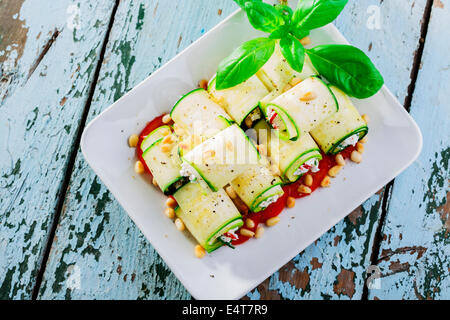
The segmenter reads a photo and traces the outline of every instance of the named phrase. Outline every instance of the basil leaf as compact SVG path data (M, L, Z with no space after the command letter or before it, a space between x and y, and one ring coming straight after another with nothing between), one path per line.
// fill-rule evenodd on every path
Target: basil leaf
M297 8L293 16L292 21L292 25L297 29L301 29L312 30L321 27L330 23L336 19L344 8L348 1L349 0L299 0Z
M299 72L302 72L304 64L305 54L305 50L303 46L298 39L290 34L280 40L280 45L281 51L283 55L286 59L290 66L295 70Z
M237 5L243 9L245 9L245 3L248 2L253 2L251 1L258 2L262 2L262 0L233 0Z
M288 25L284 25L282 26L273 32L269 35L269 38L274 39L279 39L283 38L288 35L290 30Z
M312 63L320 75L324 76L329 82L335 85L351 96L361 99L367 98L377 93L384 84L384 80L382 76L370 59L363 51L355 47L347 45L322 45L311 49L306 50L310 58Z
M249 21L254 28L261 31L269 33L273 32L286 23L284 17L283 13L279 11L273 6L263 2L255 1L254 2L246 1L245 4L245 9Z
M220 90L229 88L239 84L247 80L257 72L270 58L274 51L276 41L268 38L256 38L245 43L235 50L231 55L221 62L217 70L216 83L216 88Z

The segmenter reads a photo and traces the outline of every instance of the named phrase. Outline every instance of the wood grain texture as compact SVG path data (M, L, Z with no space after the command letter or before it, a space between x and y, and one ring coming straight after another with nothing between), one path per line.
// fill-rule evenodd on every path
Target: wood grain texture
M114 2L110 0L95 1L67 0L56 1L8 0L0 2L0 149L3 153L0 157L0 299L30 298L48 239L68 161L91 86L101 47L106 33Z
M124 211L92 171L79 151L68 194L54 241L40 292L40 298L54 299L186 299L191 297L168 268ZM200 36L219 22L237 8L233 2L228 0L212 1L205 0L183 1L121 1L116 14L99 79L89 114L89 120L111 104Z
M381 273L380 287L370 290L369 297L373 299L450 299L450 186L450 172L449 168L450 150L450 125L450 99L448 93L450 89L450 59L448 53L450 49L450 0L441 0L434 3L423 55L421 68L416 85L411 108L411 114L416 120L424 136L424 148L420 157L405 173L395 180L391 200L382 231L383 235L378 263Z
M73 177L71 187L50 259L41 293L42 298L178 298L189 298L188 294L161 261L122 210L79 156ZM329 299L334 298L357 299L361 297L373 242L373 236L377 226L380 213L380 201L384 194L380 191L342 222L250 294L248 298L274 298L295 299L306 298ZM201 12L195 12L189 4L179 4L177 9L172 4L158 3L143 10L139 3L119 7L108 50L90 117L94 116L173 55L182 47L203 33L193 17L197 15L204 17L205 13L217 15L221 6L225 15L232 10L225 0L222 6L218 3L204 7ZM351 2L337 24L351 42L366 50L384 72L387 81L399 99L404 100L410 82L409 75L420 32L420 22L424 7L409 1L400 1L396 4L383 4L380 8L381 18L386 20L381 30L370 30L355 34L354 29L366 24L367 10L372 1ZM408 9L401 24L388 18L393 12L404 11ZM158 21L158 29L167 30L168 38L151 32ZM80 275L80 285L73 287L72 280ZM185 16L173 16L174 9L182 10ZM138 25L150 35L145 39ZM220 19L216 16L209 26L213 26ZM394 54L400 58L397 62L389 58ZM188 27L196 32L183 32ZM396 28L402 32L392 32L390 28ZM152 52L143 57L140 52L148 52ZM171 19L178 19L175 25ZM125 241L122 235L128 234Z
M378 227L384 191L380 191L317 241L248 295L252 299L361 299L366 279L366 272L369 267L375 233ZM419 42L421 21L425 8L426 1L417 2L412 0L392 1L385 1L380 4L371 0L350 1L342 14L336 21L336 25L350 43L364 50L381 71L388 86L400 101L404 101L411 81L410 76L415 53ZM376 9L380 12L379 29L377 27L375 19ZM376 27L371 30L367 25ZM370 148L370 140L366 148Z

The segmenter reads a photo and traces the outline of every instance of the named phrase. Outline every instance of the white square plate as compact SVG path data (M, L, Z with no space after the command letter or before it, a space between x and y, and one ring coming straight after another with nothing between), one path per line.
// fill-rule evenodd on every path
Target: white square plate
M357 108L371 117L369 140L362 164L346 166L339 178L333 180L331 188L319 190L309 197L300 200L301 204L282 213L280 222L276 227L267 229L263 238L250 241L232 250L225 247L202 259L196 259L193 252L194 241L184 233L178 232L171 221L164 216L164 196L142 178L136 176L133 169L134 150L127 146L127 136L141 131L145 123L164 112L168 112L181 95L196 87L199 79L208 79L214 74L219 62L244 41L257 37L260 33L252 29L243 12L237 11L145 80L102 113L87 126L82 136L81 147L86 160L190 293L197 299L236 299L241 297L267 278L332 227L411 164L419 155L422 145L422 137L419 129L414 121L385 86L375 97L362 101L355 101ZM314 45L325 43L346 43L345 39L332 24L312 32L311 37ZM296 219L282 218L292 216Z

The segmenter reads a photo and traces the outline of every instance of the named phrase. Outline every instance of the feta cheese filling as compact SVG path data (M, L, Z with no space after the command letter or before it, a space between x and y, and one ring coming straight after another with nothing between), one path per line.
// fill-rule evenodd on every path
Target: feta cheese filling
M342 150L350 146L354 146L358 143L359 139L359 134L355 134L349 137L340 144L339 149Z
M181 166L180 175L184 177L189 177L190 182L198 182L197 172L196 171L192 166L185 162L183 162Z
M297 169L294 173L295 176L300 176L305 174L310 171L314 173L318 172L320 170L319 167L319 162L317 158L313 158L307 161Z
M273 203L277 202L277 201L280 197L280 195L277 195L273 196L260 203L259 206L260 208L264 209L266 208Z
M235 229L230 230L223 235L218 238L223 242L227 243L231 243L233 240L237 240L238 238L238 237L235 232L239 229L237 228L233 228Z
M274 110L269 108L268 111L268 119L273 129L282 129L283 125L283 123L277 112Z

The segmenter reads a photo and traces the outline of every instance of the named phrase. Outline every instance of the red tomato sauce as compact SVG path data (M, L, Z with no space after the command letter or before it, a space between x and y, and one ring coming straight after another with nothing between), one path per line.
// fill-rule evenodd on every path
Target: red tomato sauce
M304 181L304 177L300 178L297 182L283 186L284 195L278 199L278 201L270 205L264 210L257 213L253 212L243 213L244 221L249 218L253 220L255 225L252 229L244 225L242 228L245 228L255 233L259 224L263 224L268 220L281 214L285 208L288 197L293 197L297 199L309 196L317 189L319 188L322 180L327 176L329 169L336 165L335 156L333 156L322 154L323 159L319 163L319 171L315 173L308 172L313 178L313 183L311 187L312 193L310 194L303 194L297 191L299 187ZM146 173L151 176L151 173L144 160L142 157L143 152L139 146L146 137L146 136L159 127L165 125L162 120L165 114L164 114L150 121L139 135L138 147L136 149L136 157L143 163ZM250 239L249 237L242 236L239 231L235 233L239 237L231 242L234 246L244 243ZM351 154L356 148L351 146L342 151L341 153L345 159L350 158Z
M304 177L300 178L297 182L283 186L284 195L278 199L278 201L272 204L263 211L256 213L252 212L244 216L244 220L248 218L252 219L255 224L254 228L249 228L246 226L241 227L256 233L259 224L264 223L271 218L280 215L286 206L287 198L289 197L293 197L297 199L309 196L316 190L319 188L322 181L327 175L329 170L336 165L335 156L322 154L323 159L319 162L319 171L315 173L308 172L313 178L313 183L311 187L312 193L310 194L303 194L298 191L299 186L304 183ZM239 245L249 240L251 238L240 235L239 229L237 233L238 239L232 241L232 245ZM351 153L355 150L355 147L349 147L340 153L344 156L344 160L350 158Z

